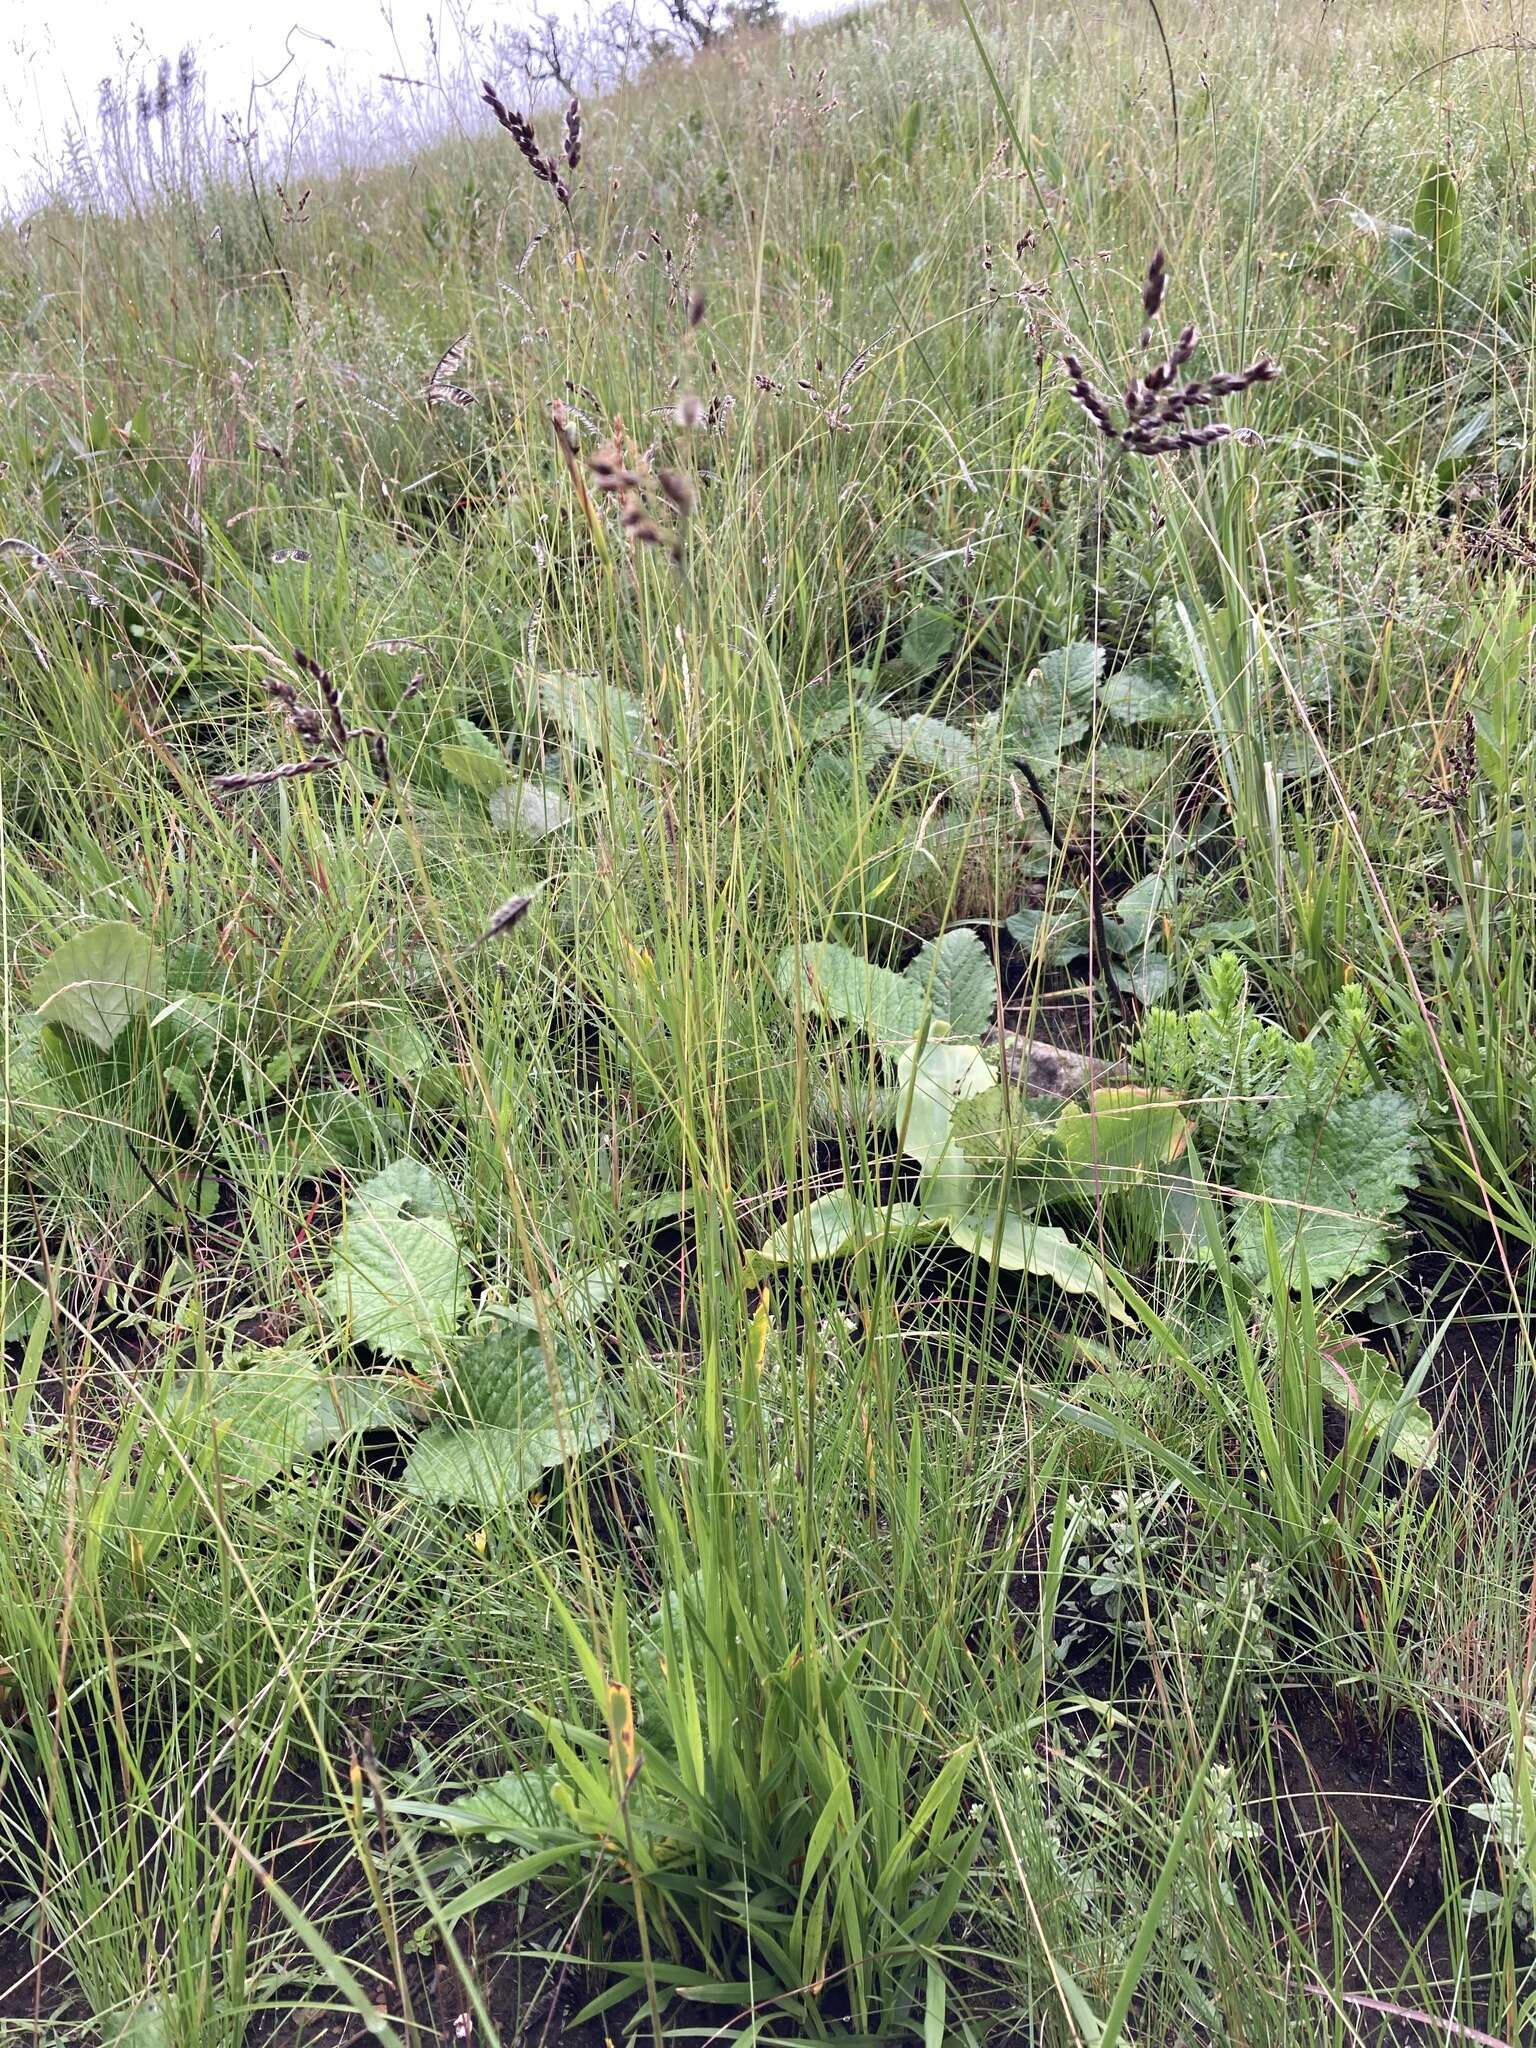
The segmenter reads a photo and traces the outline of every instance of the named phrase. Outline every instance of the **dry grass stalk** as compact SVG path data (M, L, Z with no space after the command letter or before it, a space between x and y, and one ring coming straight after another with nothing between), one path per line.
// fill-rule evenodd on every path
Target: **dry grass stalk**
M503 128L508 132L536 178L550 187L561 204L568 210L570 205L570 189L562 175L554 157L541 151L532 123L518 111L508 107L488 81L482 81L482 98ZM577 110L575 142L579 159L580 131L579 108ZM566 128L568 162L571 132L569 113Z

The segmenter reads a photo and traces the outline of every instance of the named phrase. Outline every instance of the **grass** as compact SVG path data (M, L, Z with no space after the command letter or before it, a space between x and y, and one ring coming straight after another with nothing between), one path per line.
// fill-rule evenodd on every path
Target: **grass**
M0 1459L0 2039L165 2046L335 2040L1286 2044L1525 2039L1536 2012L1529 1534L1534 992L1529 56L1512 17L1364 1L1300 18L1192 8L969 11L964 0L731 43L587 107L567 205L484 110L396 162L372 133L298 205L246 154L202 156L195 108L147 156L120 213L59 195L0 232L0 815L5 959L4 1398ZM1188 416L1253 432L1139 457L1084 417L1061 357L1112 397L1192 319L1203 336L1188 375L1272 356L1282 374ZM1066 1108L1030 1090L1032 1041L1118 1063ZM1143 278L1161 247L1170 281L1141 348Z

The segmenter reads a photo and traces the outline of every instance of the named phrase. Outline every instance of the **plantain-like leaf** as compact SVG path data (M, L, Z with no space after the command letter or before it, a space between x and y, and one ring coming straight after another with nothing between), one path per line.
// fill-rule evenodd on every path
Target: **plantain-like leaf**
M802 998L829 1019L854 1026L880 1042L897 1043L913 1039L921 1026L924 1009L923 992L911 978L874 964L834 941L789 948L780 956L777 971L779 985L787 1000L793 1001L798 988Z
M45 1023L74 1032L107 1053L137 1015L143 1011L162 986L160 956L150 939L137 927L123 920L98 923L64 941L47 959L32 983L32 1006Z
M334 1315L349 1327L351 1335L389 1357L424 1363L435 1357L458 1324L467 1301L463 1256L441 1181L421 1163L406 1158L391 1165L355 1192L334 1251L327 1300Z
M1385 1358L1352 1338L1324 1351L1320 1358L1320 1382L1324 1397L1351 1416L1372 1438L1386 1433L1389 1452L1414 1469L1429 1469L1439 1448L1433 1418L1420 1402L1406 1397L1399 1371Z
M541 1847L553 1834L570 1826L554 1802L553 1792L560 1776L553 1764L508 1773L477 1787L473 1791L434 1810L432 1816L455 1831L530 1850Z
M961 925L926 943L905 971L906 978L914 982L930 1004L933 1016L949 1025L952 1037L977 1038L994 1020L997 992L997 980L990 952L975 930Z
M1062 1230L1005 1206L988 1213L985 1209L972 1212L971 1217L951 1219L949 1227L952 1240L963 1249L1005 1269L1051 1280L1065 1292L1091 1295L1113 1314L1125 1315L1100 1263Z
M508 781L508 760L501 748L487 734L467 720L460 718L454 721L455 740L439 744L437 750L438 760L445 773L458 785L486 798L494 796Z
M977 1047L932 1035L921 1047L912 1044L904 1048L897 1061L899 1100L897 1116L905 1153L923 1168L926 1182L937 1176L951 1148L952 1125L959 1102L989 1092L997 1083L996 1072Z
M1068 1102L1054 1125L1059 1152L1083 1194L1092 1199L1103 1193L1123 1191L1156 1179L1162 1169L1183 1155L1190 1129L1176 1100L1166 1093L1132 1086L1096 1090L1087 1103Z
M938 1227L927 1219L918 1205L898 1202L886 1207L860 1197L846 1188L819 1198L787 1218L769 1236L751 1259L754 1270L784 1265L804 1265L851 1254L884 1241L902 1242Z

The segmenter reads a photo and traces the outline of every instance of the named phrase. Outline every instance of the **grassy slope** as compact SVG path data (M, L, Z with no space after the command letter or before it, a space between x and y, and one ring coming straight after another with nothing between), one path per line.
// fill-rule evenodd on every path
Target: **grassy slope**
M357 1996L434 2027L409 1946L472 1881L537 1879L507 2039L610 1983L535 1959L550 1945L623 1961L642 2038L789 2038L1354 2040L1412 2026L1347 2001L1367 1995L1518 2039L1531 2003L1515 1869L1484 1861L1474 1800L1530 1683L1521 1514L1536 907L1530 876L1528 81L1498 22L1381 3L1281 23L1260 10L1170 10L1178 147L1151 15L1105 5L984 20L985 66L963 18L894 9L715 57L592 110L569 221L497 132L317 187L299 220L239 189L167 190L125 222L49 209L0 242L0 532L0 738L10 1114L3 1214L13 1402L0 1487L0 1864L19 1902L11 1955L58 1955L101 2032L138 2013L137 2042L237 2042L256 2011ZM1186 1006L1226 924L1248 962L1252 1003L1300 1035L1352 985L1370 992L1381 1077L1419 1104L1423 1144L1383 1341L1425 1375L1449 1442L1434 1483L1400 1482L1366 1449L1340 1477L1317 1405L1315 1316L1155 1264L1140 1280L1165 1336L981 1266L872 1251L779 1275L765 1307L741 1273L792 1188L879 1176L868 1057L832 1063L775 976L786 943L832 936L892 965L958 919L992 924L1075 886L1003 757L954 783L848 739L855 697L971 720L1072 639L1175 662L1186 714L1066 750L1052 800L1117 884L1179 868L1162 935ZM551 1283L620 1256L630 1264L578 1348L600 1348L613 1445L505 1514L424 1505L377 1436L247 1487L176 1398L253 1344L390 1377L399 1365L347 1349L326 1278L347 1191L404 1156L441 1176L481 1310L532 1293L548 1345L567 1314ZM1264 440L1138 466L1107 462L1060 380L1063 345L1122 380L1156 243L1213 363L1273 353L1285 376L1242 403ZM108 1066L37 1037L27 990L59 940L101 919L152 935L183 1009L130 1030ZM505 1843L468 1864L404 1810L547 1757L547 1717L569 1728L571 1796L540 1863ZM1435 1771L1403 1779L1405 1853L1360 1876L1297 1789L1305 1729L1358 1757L1434 1753ZM548 424L557 403L584 458L612 433L694 480L684 571L583 506ZM220 798L210 780L304 755L265 690L298 646L333 672L352 722L389 728L391 788L367 764ZM572 807L551 837L497 827L463 774L461 719L538 766ZM1397 232L1434 157L1459 175L1462 249L1439 273ZM592 674L632 694L560 724L538 696L545 674ZM422 403L430 365L466 331L469 409ZM1084 969L1042 977L1004 953L1026 1020ZM506 939L474 946L495 906L537 892ZM364 1730L384 1759L377 1802L349 1759ZM314 1943L354 1958L354 1990L327 1987ZM1503 1360L1475 1418L1471 1340ZM933 664L907 629L927 609L950 621ZM295 1887L298 1933L247 1859ZM1418 1890L1371 1899L1412 1851ZM419 1394L442 1349L404 1343ZM688 1189L686 1229L644 1205ZM1466 1933L1474 1882L1503 1901Z

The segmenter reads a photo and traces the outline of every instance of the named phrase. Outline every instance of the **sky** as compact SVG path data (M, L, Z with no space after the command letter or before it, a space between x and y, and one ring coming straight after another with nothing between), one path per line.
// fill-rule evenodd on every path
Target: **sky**
M290 103L292 90L301 80L323 100L354 97L391 71L420 76L429 60L428 7L417 0L392 8L378 0L318 0L312 12L294 12L291 0L113 0L0 0L0 199L19 205L42 167L56 162L70 127L94 133L98 82L107 76L135 91L141 77L152 83L159 58L175 59L184 45L194 46L213 111L245 114L254 84L265 112ZM462 0L451 15L430 10L445 68L457 73L462 59L461 19L476 27L517 16L505 0Z

